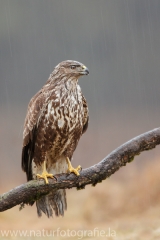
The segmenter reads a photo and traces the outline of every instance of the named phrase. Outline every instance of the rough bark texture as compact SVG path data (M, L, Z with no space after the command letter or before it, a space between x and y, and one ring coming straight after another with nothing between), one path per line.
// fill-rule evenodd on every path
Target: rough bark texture
M97 164L81 171L80 176L77 176L73 174L62 174L56 175L56 179L49 179L49 183L50 184L46 185L43 180L33 180L28 182L13 189L8 192L1 195L0 198L0 210L1 212L11 208L19 204L22 206L26 203L30 202L39 198L43 195L47 194L52 189L60 189L77 187L77 189L83 189L86 185L90 184L95 185L113 174L121 167L126 165L126 163L131 162L137 154L138 155L144 151L153 149L158 145L160 144L160 127L152 130L134 138L122 145L107 156L103 160Z

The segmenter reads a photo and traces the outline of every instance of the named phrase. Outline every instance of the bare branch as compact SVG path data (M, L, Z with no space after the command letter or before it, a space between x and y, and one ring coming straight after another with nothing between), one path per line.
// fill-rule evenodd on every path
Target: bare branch
M48 193L53 189L60 189L77 187L77 189L82 189L86 185L90 184L95 185L113 174L121 167L126 165L126 163L131 162L137 154L138 155L144 151L153 149L160 144L160 128L157 128L145 133L134 138L122 145L118 148L112 152L100 162L97 164L81 171L80 176L77 176L73 174L60 174L56 175L56 179L49 179L49 183L50 184L46 185L43 180L33 180L19 186L0 196L0 210L1 212L11 208L19 204L24 203L28 203L35 200Z

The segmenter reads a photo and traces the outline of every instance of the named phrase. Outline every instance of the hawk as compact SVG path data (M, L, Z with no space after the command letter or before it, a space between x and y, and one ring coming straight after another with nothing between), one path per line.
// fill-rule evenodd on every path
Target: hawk
M87 130L89 117L88 112L88 108L86 100L82 93L80 86L78 84L79 77L90 74L88 68L78 61L68 60L60 63L55 67L48 80L39 92L30 100L24 125L23 137L22 160L22 168L26 173L28 181L33 179L40 178L44 179L45 183L48 184L48 178L53 178L55 174L72 172L78 176L81 167L73 168L71 164L72 156L83 133ZM37 211L38 216L41 216L43 211L49 218L54 214L57 216L64 215L64 212L67 208L66 193L64 189L50 191L52 192L36 201ZM34 202L30 204L33 205Z

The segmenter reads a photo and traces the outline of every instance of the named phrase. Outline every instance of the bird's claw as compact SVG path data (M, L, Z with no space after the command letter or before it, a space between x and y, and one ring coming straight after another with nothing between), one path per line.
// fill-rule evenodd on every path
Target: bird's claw
M39 174L35 175L39 178L40 178L44 179L46 184L50 183L48 182L48 178L52 178L53 179L54 178L53 174L49 174L47 171L43 171L41 175Z
M82 168L80 165L76 168L73 168L70 161L68 157L66 158L68 166L68 171L71 173L73 173L78 176L81 174L78 172L82 170Z

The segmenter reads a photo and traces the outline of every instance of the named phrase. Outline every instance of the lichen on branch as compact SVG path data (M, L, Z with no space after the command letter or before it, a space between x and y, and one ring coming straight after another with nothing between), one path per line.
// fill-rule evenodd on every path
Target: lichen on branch
M88 168L81 171L80 176L77 176L73 174L60 174L56 175L54 179L49 179L49 184L45 184L44 180L33 180L19 186L0 196L0 212L4 211L13 207L20 204L23 208L23 205L38 199L43 195L48 194L51 190L56 189L60 189L71 188L75 187L78 189L83 189L86 185L91 184L94 186L98 183L107 178L113 174L117 171L123 166L132 161L133 161L134 157L144 151L150 150L154 148L160 144L160 128L157 128L136 137L125 143L113 151L100 162Z

